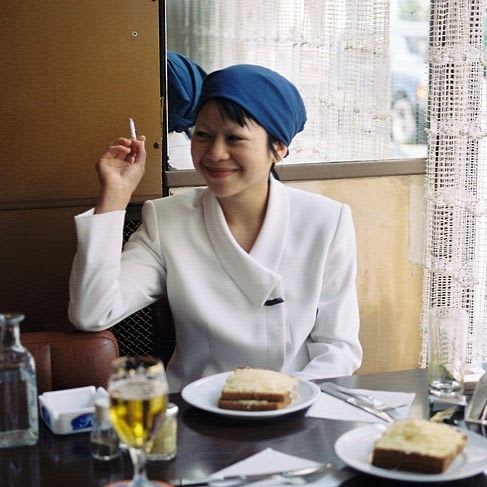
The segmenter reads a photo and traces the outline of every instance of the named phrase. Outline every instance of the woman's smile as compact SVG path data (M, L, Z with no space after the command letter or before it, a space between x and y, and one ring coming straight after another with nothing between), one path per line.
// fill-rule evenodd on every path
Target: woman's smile
M238 171L238 168L228 167L211 166L202 164L204 170L210 178L221 179L225 178L232 175Z

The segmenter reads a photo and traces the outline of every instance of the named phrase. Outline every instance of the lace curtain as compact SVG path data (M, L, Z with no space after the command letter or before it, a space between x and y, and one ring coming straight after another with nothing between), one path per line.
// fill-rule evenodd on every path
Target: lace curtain
M295 83L304 98L308 113L308 121L305 131L295 138L285 163L298 162L381 159L391 157L390 127L389 66L389 0L383 0L194 0L167 0L167 29L168 49L186 54L209 72L231 64L242 63L261 64L279 72Z
M467 348L467 363L475 365L487 360L487 300L486 289L487 267L487 177L485 164L486 144L486 92L484 36L485 0L434 0L431 5L431 21L429 59L430 66L428 156L426 174L426 223L424 299L422 330L424 340L421 359L422 366L428 364L427 329L427 312L435 306L464 309L469 317Z

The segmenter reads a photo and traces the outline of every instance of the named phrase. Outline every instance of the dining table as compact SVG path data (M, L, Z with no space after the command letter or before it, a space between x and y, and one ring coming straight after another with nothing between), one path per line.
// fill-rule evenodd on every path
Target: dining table
M169 461L149 461L147 470L149 479L163 481L182 479L200 479L270 448L275 451L321 463L333 463L336 468L349 473L341 484L342 487L424 485L428 483L397 480L363 473L348 466L337 455L334 445L343 434L365 425L361 422L311 417L306 416L306 408L287 414L259 419L239 418L212 413L187 403L180 393L170 394L170 401L179 406L177 438L177 456ZM23 486L44 487L68 486L101 487L121 479L131 479L133 473L131 459L126 451L116 458L109 461L94 460L91 455L89 433L54 435L41 421L39 441L36 445L31 446L0 449L0 486L17 487ZM415 393L407 417L413 419L428 419L433 412L428 393L426 368L325 379L346 387L373 390ZM447 482L436 482L436 485L461 486L487 486L487 476L481 472L475 475ZM459 417L457 425L483 435L478 426L468 425Z

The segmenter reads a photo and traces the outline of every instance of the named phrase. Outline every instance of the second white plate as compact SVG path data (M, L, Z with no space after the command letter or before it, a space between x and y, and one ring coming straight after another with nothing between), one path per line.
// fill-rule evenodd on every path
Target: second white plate
M218 408L217 403L226 379L232 372L225 372L202 378L191 383L184 387L181 394L184 400L193 406L206 411L225 416L246 419L253 419L266 418L285 415L307 408L320 396L320 388L314 383L298 379L298 396L294 403L285 408L271 411L237 411Z
M415 482L445 482L464 478L476 475L486 469L487 461L487 439L471 431L465 431L468 438L464 451L455 459L446 472L439 474L426 474L395 470L382 469L371 464L371 460L374 442L379 438L387 426L385 425L373 424L354 429L343 434L337 441L335 445L335 450L339 458L349 466L368 474L390 479Z

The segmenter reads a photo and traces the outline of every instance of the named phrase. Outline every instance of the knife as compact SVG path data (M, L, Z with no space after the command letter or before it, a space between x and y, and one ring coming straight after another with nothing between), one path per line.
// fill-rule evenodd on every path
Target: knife
M343 393L356 398L361 402L366 405L373 407L379 410L384 410L385 406L383 402L376 398L367 394L361 392L357 392L338 385L333 383L333 386L338 390Z
M320 389L324 392L345 402L351 405L369 413L389 423L396 421L390 414L385 411L379 410L373 407L369 404L366 404L356 397L352 397L340 391L338 387L333 383L327 382L320 385Z
M221 487L233 487L250 484L250 483L273 478L286 480L287 479L294 479L310 477L320 474L324 475L328 471L336 468L334 464L328 463L315 466L292 470L277 472L273 472L258 474L241 475L222 477L212 476L195 480L183 479L170 480L169 482L176 487L204 486Z

